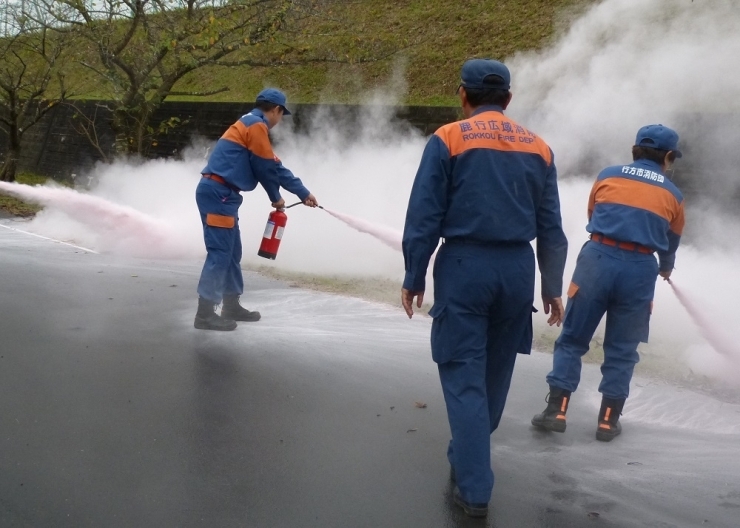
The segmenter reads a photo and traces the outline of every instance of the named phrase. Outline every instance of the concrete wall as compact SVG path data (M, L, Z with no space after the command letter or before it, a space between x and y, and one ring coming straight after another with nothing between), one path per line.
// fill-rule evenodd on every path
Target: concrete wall
M48 113L45 118L24 135L20 170L26 171L58 179L67 179L72 174L84 172L105 156L112 157L113 153L114 135L110 127L110 113L104 102L82 101L57 106ZM158 110L152 119L153 127L173 117L180 118L180 125L158 137L156 146L151 147L148 157L153 158L177 156L196 136L215 141L240 116L250 111L253 107L251 103L223 103L167 102ZM459 109L446 107L379 107L379 111L391 113L401 126L413 126L425 134L431 134L441 125L460 118ZM349 105L291 105L294 110L293 126L304 130L320 108L331 116L342 116L344 123L356 122L364 107ZM94 120L99 150L94 146L81 129L90 120ZM5 136L0 133L0 162L7 150Z
M692 114L687 112L673 125L680 130L685 157L676 167L674 179L691 199L708 198L712 205L736 209L740 197L740 114ZM59 105L25 135L20 169L58 179L69 179L71 175L83 173L104 157L81 132L82 115L95 120L99 146L107 156L112 156L114 137L109 125L110 113L103 102L86 101L70 104ZM215 141L230 124L253 107L250 103L167 102L157 111L152 121L156 127L161 122L177 116L182 124L159 138L147 156L152 158L177 157L195 136ZM367 107L352 105L295 105L292 123L299 130L305 130L320 110L335 122L346 129L345 134L356 133L355 127L364 112L381 112L390 115L400 128L412 126L428 136L441 125L459 119L461 115L459 108L445 107ZM584 162L581 174L596 174L602 167ZM4 135L0 133L0 162L6 149Z

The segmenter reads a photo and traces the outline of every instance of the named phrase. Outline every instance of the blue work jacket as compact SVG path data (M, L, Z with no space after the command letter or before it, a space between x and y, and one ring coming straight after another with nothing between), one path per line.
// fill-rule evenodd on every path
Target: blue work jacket
M252 191L258 183L264 188L271 202L276 202L282 199L278 188L282 187L296 195L303 201L310 193L301 182L290 170L285 167L274 153L268 134L268 123L262 111L257 108L242 117L229 128L217 142L206 166L200 173L205 174L215 174L221 177L230 185L242 191Z
M562 293L562 277L567 251L567 240L562 229L556 170L551 149L542 139L504 115L501 106L478 107L470 118L443 126L428 141L411 191L403 236L403 250L406 270L404 288L414 291L424 291L428 263L441 238L450 239L463 239L479 243L527 243L537 238L537 256L542 278L542 296L559 298Z
M670 271L674 267L676 251L679 245L685 221L683 196L676 186L662 173L660 165L652 161L642 159L628 165L619 165L606 168L598 176L591 190L588 206L588 214L589 222L586 228L590 233L599 233L614 240L639 244L657 251L661 271Z

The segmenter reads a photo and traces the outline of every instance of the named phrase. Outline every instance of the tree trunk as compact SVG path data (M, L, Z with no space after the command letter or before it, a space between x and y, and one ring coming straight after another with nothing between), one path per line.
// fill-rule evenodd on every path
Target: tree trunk
M0 181L11 182L15 182L16 173L21 150L19 131L11 129L8 138L8 145L9 149L6 158L0 171Z
M115 134L115 154L127 156L136 155L145 157L148 153L151 142L151 134L149 126L149 121L154 110L149 104L144 104L135 109L117 108L113 114L112 127Z
M9 182L14 182L16 174L17 168L18 158L20 153L17 151L10 150L6 159L0 171L0 181Z

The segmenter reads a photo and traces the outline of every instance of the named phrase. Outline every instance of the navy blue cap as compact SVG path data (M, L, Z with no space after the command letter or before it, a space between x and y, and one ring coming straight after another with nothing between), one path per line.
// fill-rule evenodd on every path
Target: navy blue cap
M661 124L649 125L640 128L636 135L635 146L649 147L661 150L669 151L673 151L677 158L681 158L682 154L678 149L678 144L679 136L675 131Z
M287 100L285 94L279 90L274 88L268 88L261 91L256 98L256 102L269 102L278 105L282 107L284 115L291 115L291 113L286 107Z
M470 59L464 63L461 73L461 86L474 89L490 89L494 88L506 90L510 90L510 73L507 67L501 62L491 59Z

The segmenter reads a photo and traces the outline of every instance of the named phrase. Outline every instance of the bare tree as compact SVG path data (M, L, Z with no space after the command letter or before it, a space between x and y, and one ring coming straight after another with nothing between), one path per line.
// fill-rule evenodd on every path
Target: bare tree
M63 73L58 67L63 45L64 38L53 29L37 23L31 18L24 16L20 10L20 5L6 3L1 14L3 22L3 33L0 37L0 129L7 137L7 149L0 173L0 181L14 181L20 156L22 136L46 114L53 107L67 97ZM56 79L59 85L52 89L51 84Z
M103 142L98 126L101 121L98 117L98 111L110 113L110 109L105 103L96 103L91 116L82 109L73 101L65 102L65 104L75 110L72 116L72 128L79 134L85 137L97 152L103 162L107 163L111 161L109 156L110 152L106 145Z
M190 72L208 65L254 66L334 60L330 57L307 57L305 48L273 46L273 53L264 53L265 46L259 46L259 53L251 53L258 45L274 41L277 35L296 30L302 20L316 12L316 4L328 0L29 0L40 6L55 19L55 24L79 35L87 44L80 54L80 62L107 82L112 92L112 126L116 135L116 151L126 154L145 154L157 129L150 125L151 116L169 94L204 96L227 90L223 87L190 93L172 90L176 83Z

